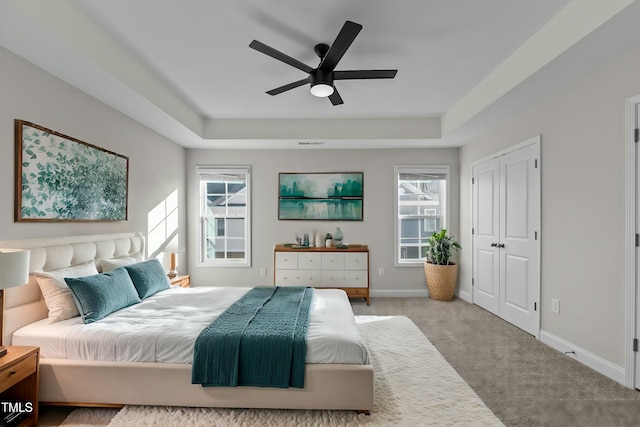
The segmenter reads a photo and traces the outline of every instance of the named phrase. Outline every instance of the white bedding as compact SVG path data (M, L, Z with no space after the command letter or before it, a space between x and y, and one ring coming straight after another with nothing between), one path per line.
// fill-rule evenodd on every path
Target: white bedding
M237 288L201 287L191 288L171 287L152 296L135 305L118 311L96 322L86 325L78 317L51 324L45 319L26 326L13 333L12 345L40 345L42 358L95 360L131 362L192 363L193 344L201 330L246 292L250 288ZM344 291L329 289L315 289L313 295L307 344L306 362L310 364L322 363L369 364L369 353L356 325L351 307Z

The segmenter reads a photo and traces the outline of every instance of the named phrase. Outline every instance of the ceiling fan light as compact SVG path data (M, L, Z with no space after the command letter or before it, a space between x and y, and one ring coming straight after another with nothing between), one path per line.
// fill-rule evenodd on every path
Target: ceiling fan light
M310 90L313 95L317 97L327 97L333 94L334 90L333 86L326 84L322 83L318 83L314 85L312 85Z

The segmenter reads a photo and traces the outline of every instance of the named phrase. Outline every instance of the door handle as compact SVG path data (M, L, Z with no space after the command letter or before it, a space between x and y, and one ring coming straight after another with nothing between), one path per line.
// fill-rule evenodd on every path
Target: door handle
M493 247L498 247L498 243L491 243L490 246Z
M497 244L497 247L499 248L503 248L506 246L503 244Z

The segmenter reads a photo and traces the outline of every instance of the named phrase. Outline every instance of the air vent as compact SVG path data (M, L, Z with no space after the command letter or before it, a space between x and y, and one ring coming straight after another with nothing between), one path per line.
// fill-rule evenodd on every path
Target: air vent
M324 141L300 141L299 140L298 145L307 146L311 146L324 145Z

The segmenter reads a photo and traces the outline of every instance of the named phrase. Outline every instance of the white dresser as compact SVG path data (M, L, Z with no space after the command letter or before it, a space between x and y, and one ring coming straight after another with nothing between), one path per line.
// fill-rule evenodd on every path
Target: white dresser
M345 290L349 297L365 298L368 306L370 302L369 293L369 252L366 245L349 245L348 249L326 248L310 248L296 249L286 245L276 245L274 252L274 284L281 286L308 286L320 288L337 288Z

